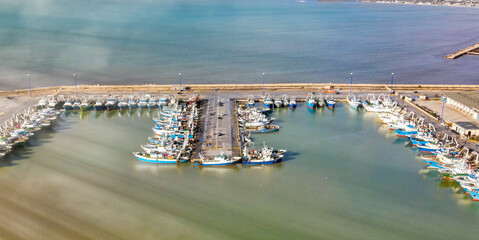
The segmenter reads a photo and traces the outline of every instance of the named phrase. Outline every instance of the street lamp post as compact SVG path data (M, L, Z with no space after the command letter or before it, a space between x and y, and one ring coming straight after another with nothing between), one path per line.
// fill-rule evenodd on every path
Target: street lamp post
M353 73L350 73L350 95L352 92L352 85L353 77Z
M441 97L442 102L442 106L441 119L441 126L444 122L444 118L443 120L444 112L444 107L446 100L446 96L445 98L444 93Z
M182 92L182 75L183 74L179 73L179 78L180 92Z
M265 73L262 73L263 79L263 97L265 94Z
M394 77L394 73L391 73L391 93L392 95L394 91L393 90L393 85Z
M77 86L77 77L76 79L77 74L73 74L75 87L75 96L78 97Z
M30 97L32 97L31 83L30 74L27 74L29 89Z

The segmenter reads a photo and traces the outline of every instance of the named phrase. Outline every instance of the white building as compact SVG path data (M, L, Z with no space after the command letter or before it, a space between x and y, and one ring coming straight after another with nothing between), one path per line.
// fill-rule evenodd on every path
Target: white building
M464 91L466 92L450 93L446 95L447 99L446 103L449 105L470 116L474 119L479 119L479 91Z
M462 135L469 137L475 135L479 135L479 128L475 123L471 122L456 122L452 123L452 129Z

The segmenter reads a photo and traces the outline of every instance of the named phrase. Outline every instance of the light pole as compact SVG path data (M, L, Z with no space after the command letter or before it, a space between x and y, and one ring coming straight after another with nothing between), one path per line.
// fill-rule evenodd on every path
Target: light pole
M182 75L183 74L179 73L179 80L180 90L180 94L182 91Z
M392 95L394 91L393 90L393 85L394 77L394 73L391 73L391 93Z
M353 73L350 73L350 95L352 92L352 85L353 77Z
M262 73L263 79L263 97L265 94L265 73Z
M76 79L77 74L73 74L75 87L75 96L78 97L77 86L77 77Z
M447 99L446 98L444 94L442 94L441 98L442 102L442 106L441 119L441 125L443 124L444 120L443 121L444 111L444 106Z
M30 74L27 74L29 89L30 97L32 97L31 83Z

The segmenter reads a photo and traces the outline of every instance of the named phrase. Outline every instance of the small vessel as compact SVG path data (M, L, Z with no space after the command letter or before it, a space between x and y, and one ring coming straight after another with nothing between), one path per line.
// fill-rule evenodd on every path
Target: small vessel
M58 103L56 99L54 98L56 97L51 96L49 99L48 103L48 107L51 108L55 108Z
M128 107L130 110L138 107L138 104L135 98L133 97L131 97L128 101Z
M71 100L66 100L64 104L63 103L63 108L66 110L72 110L73 108L73 104Z
M240 157L227 157L224 153L220 153L220 155L216 156L212 159L207 159L201 154L199 154L200 158L200 161L194 163L195 165L206 166L227 166L236 164L240 162L241 162L242 158Z
M38 108L43 108L47 107L48 103L47 99L42 97L39 101L37 105Z
M75 110L80 110L81 101L79 100L75 100L72 106L72 109Z
M158 104L159 107L163 106L167 106L169 103L169 99L168 95L164 95L159 99Z
M179 163L184 163L188 161L188 158L182 158L178 159L173 156L171 156L166 153L152 153L134 152L133 155L140 161L150 163L174 164Z
M317 103L318 107L324 107L325 105L325 101L324 96L320 93L317 99Z
M124 110L129 108L128 101L125 99L121 99L118 104L118 108L121 110Z
M277 98L274 100L274 104L276 108L278 108L282 107L283 103L281 99Z
M101 110L105 110L106 108L104 100L100 99L98 99L93 106L94 110L97 111Z
M154 97L150 97L149 101L148 99L148 103L147 105L149 109L152 109L158 107L158 104L155 98Z
M326 102L326 105L330 108L334 108L336 103L333 98L331 94L330 97Z
M87 111L91 109L92 107L92 106L87 99L85 99L81 101L80 108L81 111Z
M275 150L271 147L267 147L265 143L263 143L263 148L259 151L252 149L248 151L248 149L244 147L244 151L243 164L248 165L258 165L273 164L279 162L283 159L283 153L287 152L285 151L287 150Z
M118 104L118 102L116 98L112 97L108 98L108 99L105 105L105 106L108 111L117 108Z
M309 93L306 99L306 103L308 108L312 109L316 107L316 102L317 104L315 97L313 96L315 95L311 93L310 95Z
M254 96L252 95L250 95L247 100L248 105L251 107L253 107L255 104Z
M361 101L356 98L357 97L352 94L349 94L347 97L347 102L348 104L351 108L356 109L361 105Z
M264 97L263 103L266 108L271 109L273 108L273 104L274 104L272 99L270 95L268 94L267 93Z
M286 94L284 94L281 100L282 100L282 105L286 107L289 106L289 102L288 97Z
M267 124L268 125L263 125L255 128L249 129L248 130L249 132L254 134L255 133L267 133L279 131L280 127L281 126L277 125Z
M289 107L293 109L296 108L297 104L296 102L296 98L295 97L291 97L290 101L289 102Z
M148 107L148 102L146 97L143 97L139 100L138 104L138 108L143 109L149 108Z

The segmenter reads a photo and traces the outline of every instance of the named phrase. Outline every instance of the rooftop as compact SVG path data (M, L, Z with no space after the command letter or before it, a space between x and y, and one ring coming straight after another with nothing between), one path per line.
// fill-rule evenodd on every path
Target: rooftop
M446 96L453 99L458 102L459 102L472 108L479 109L479 91L464 91L466 92L462 92L450 93L446 94Z
M471 122L454 122L454 124L466 130L474 130L479 129L479 128L475 123Z

